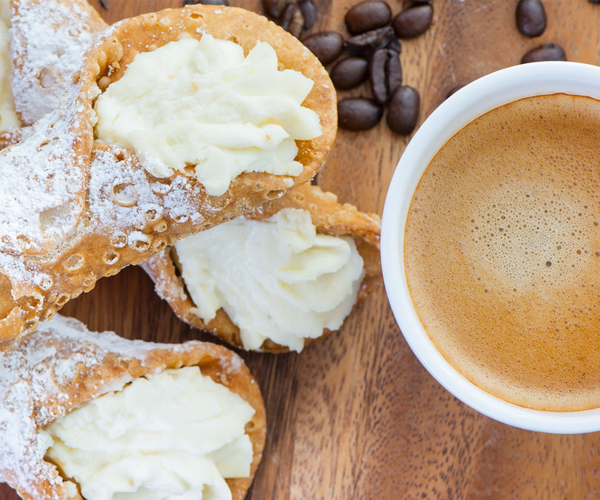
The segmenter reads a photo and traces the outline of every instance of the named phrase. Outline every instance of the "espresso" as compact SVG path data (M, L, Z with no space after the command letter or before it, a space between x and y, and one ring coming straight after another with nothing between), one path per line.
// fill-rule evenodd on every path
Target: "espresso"
M413 197L405 235L405 266L411 298L424 328L443 356L463 375L485 391L520 406L551 411L571 411L600 407L600 102L590 98L559 94L523 99L495 109L466 126L443 146L426 170Z

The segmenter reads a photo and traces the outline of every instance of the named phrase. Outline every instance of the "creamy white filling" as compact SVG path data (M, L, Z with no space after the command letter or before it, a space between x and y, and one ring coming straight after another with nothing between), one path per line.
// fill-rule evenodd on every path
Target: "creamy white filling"
M268 219L260 221L239 218L184 239L175 245L186 287L197 308L192 310L206 323L214 318L218 309L223 308L233 323L239 327L243 344L246 349L259 349L266 338L297 351L302 350L305 338L315 338L321 335L324 329L334 330L339 328L355 303L363 276L363 261L352 238L318 234L306 210L284 209Z
M249 476L253 452L251 443L244 429L254 413L253 408L238 395L206 376L201 375L198 367L185 367L135 379L121 390L103 395L48 426L45 431L54 441L46 453L47 458L56 463L68 478L78 483L85 500L217 500L232 499L231 492L224 478Z
M279 175L297 176L304 168L295 159L298 149L294 140L309 140L321 135L320 119L315 112L301 106L314 83L299 72L289 70L279 71L277 56L271 45L260 41L245 57L242 47L233 42L215 39L206 33L201 39L182 39L150 52L139 54L128 67L121 79L111 85L96 101L95 108L98 118L96 133L99 140L134 149L144 167L156 177L166 177L191 166L197 178L211 195L223 195L232 180L242 172L264 172Z
M9 0L0 0L0 132L20 127L20 121L16 113L15 108L14 99L11 86L12 80L12 66L10 46L10 36L11 16Z

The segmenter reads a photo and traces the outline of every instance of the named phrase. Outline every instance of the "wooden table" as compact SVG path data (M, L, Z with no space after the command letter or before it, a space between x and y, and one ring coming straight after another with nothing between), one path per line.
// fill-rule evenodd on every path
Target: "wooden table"
M338 332L298 354L278 355L241 353L259 382L267 405L269 428L264 457L248 499L257 500L286 499L362 499L579 499L600 497L600 433L572 436L548 435L514 429L481 416L451 396L424 370L407 346L393 318L383 289L362 302ZM403 43L402 61L406 83L418 89L422 98L421 120L443 101L449 89L495 70L519 63L523 52L542 43L556 42L564 47L570 60L598 64L600 60L600 8L582 0L545 0L549 25L544 35L532 41L518 34L514 20L515 0L434 0L435 15L432 28L423 37ZM139 268L129 268L113 278L101 280L93 291L68 304L62 312L85 321L91 329L112 330L126 337L165 342L178 342L190 339L213 339L181 323L154 293L152 283ZM381 213L388 184L408 140L390 133L383 122L373 130L360 133L340 131L325 170L319 174L319 184L362 209ZM108 21L169 6L179 6L182 0L107 0L109 11L92 2ZM346 34L342 17L355 0L314 0L319 7L319 22L312 31L332 29ZM259 0L232 0L232 4L260 11ZM6 486L1 486L0 500L12 500L18 497ZM400 11L401 2L391 1L393 12ZM353 95L369 92L364 88L342 94Z

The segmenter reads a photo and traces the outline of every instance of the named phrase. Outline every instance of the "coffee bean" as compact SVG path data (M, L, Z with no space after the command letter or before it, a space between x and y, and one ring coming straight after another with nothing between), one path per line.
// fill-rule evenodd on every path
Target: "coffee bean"
M304 19L301 11L296 4L290 2L286 6L281 16L280 20L280 24L282 28L289 32L296 37L300 37L304 27Z
M358 4L351 8L346 14L344 18L346 26L349 32L354 35L360 34L385 26L390 22L392 13L388 4L381 0L370 0Z
M279 19L283 12L286 7L286 0L262 0L263 7L268 16L274 19Z
M344 49L350 53L358 55L367 55L379 48L381 48L388 44L394 36L394 29L390 26L387 26L369 31L359 35L354 36L346 40L343 45Z
M303 40L304 45L314 53L324 66L332 62L341 54L343 47L343 39L342 35L334 31L326 31L313 34Z
M305 23L303 14L299 7L296 7L295 11L289 26L288 30L291 34L297 38L300 38L302 32L305 28Z
M292 2L288 2L285 6L280 18L279 21L280 26L287 31L288 31L290 25L295 12L297 9L296 5Z
M402 84L402 70L398 53L392 50L386 49L379 49L374 52L369 65L369 76L373 97L377 103L383 105L389 100L394 90Z
M567 60L565 52L561 47L555 44L546 44L537 47L527 52L521 59L521 63L527 63L545 61L565 61Z
M341 128L354 131L361 131L370 129L376 126L379 122L383 114L383 110L375 101L365 98L360 97L356 98L347 98L338 102L338 123Z
M389 90L387 86L386 69L388 62L388 57L386 49L378 49L373 54L370 61L369 70L369 77L372 93L375 100L378 104L383 104L389 99Z
M304 29L308 30L313 27L317 19L317 8L314 3L310 0L300 0L297 4L301 11L304 18Z
M416 89L409 86L401 86L396 89L392 95L388 108L387 119L387 123L390 129L394 132L401 135L409 135L414 129L418 120L420 104L420 96Z
M431 25L433 17L433 7L429 4L422 4L409 7L398 14L394 19L392 23L395 32L398 37L407 39L414 38L424 33Z
M402 45L400 41L395 37L392 37L391 39L385 47L389 49L393 50L399 54L402 52Z
M229 6L229 4L228 0L184 0L183 5L192 5L196 4L209 5L220 5Z
M330 76L333 83L336 88L342 90L349 90L359 85L368 78L368 71L369 63L367 59L359 56L350 56L336 63L332 68L330 72Z
M446 98L450 97L452 95L465 86L463 85L465 84L457 84L448 91L446 95Z
M516 12L516 24L519 31L522 35L532 38L539 36L545 31L547 19L545 10L541 0L520 0L517 5Z
M386 69L387 71L387 86L389 90L390 97L396 89L402 85L403 77L402 68L400 60L398 53L392 50L388 50L388 61Z

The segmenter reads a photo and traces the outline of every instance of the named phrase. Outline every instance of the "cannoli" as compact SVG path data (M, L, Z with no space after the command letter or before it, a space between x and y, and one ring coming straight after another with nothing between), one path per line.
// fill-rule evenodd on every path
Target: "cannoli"
M177 316L190 325L214 334L236 347L273 352L300 351L306 343L322 337L339 327L356 302L381 284L379 249L380 219L376 214L362 213L351 205L338 203L336 196L313 185L302 185L277 200L264 204L242 218L184 239L145 262L142 266L154 281L157 293L168 302Z
M16 111L23 125L31 125L49 112L57 108L61 97L73 83L72 76L82 65L84 54L89 50L101 31L109 26L86 0L10 0L12 10L12 14L9 21L12 29L11 45L13 66L12 83ZM9 0L1 0L7 4Z
M12 87L13 61L12 61L10 45L11 11L9 0L0 0L0 149L20 140L23 135L21 125L21 121L15 109L15 104Z
M0 3L0 132L4 132L10 130L19 128L21 123L15 109L15 105L11 86L12 76L12 63L10 47L10 34L9 36L11 14L10 9L9 0L2 0Z
M32 331L39 319L47 320L70 299L93 288L97 279L112 275L127 265L139 263L179 239L244 214L264 202L280 197L287 190L310 180L323 164L336 134L336 96L326 71L318 61L299 41L265 18L242 9L198 5L129 18L104 31L87 55L58 108L39 119L26 139L0 152L0 197L6 202L0 208L0 342L9 342L25 330ZM124 145L121 140L141 135L127 132L127 127L107 132L103 121L119 101L102 99L105 90L108 95L112 85L126 79L128 68L141 52L156 52L175 47L168 42L183 42L187 46L204 40L214 50L207 55L189 56L201 59L225 53L228 60L241 61L239 66L224 69L231 78L241 74L243 78L235 83L245 92L259 97L266 87L244 73L249 63L261 68L265 60L273 61L269 47L275 49L279 68L286 76L293 70L311 83L290 90L296 99L308 91L301 107L318 117L319 136L286 142L280 151L271 142L286 135L275 126L281 124L277 116L263 119L269 130L243 132L266 143L265 149L271 159L281 158L286 167L266 173L252 163L254 156L243 153L230 155L236 163L248 155L251 170L240 173L233 167L224 182L217 171L218 182L213 183L210 173L216 162L198 157L197 165L184 155L183 168L168 163L170 139L157 136L166 148L164 151L148 151L134 141ZM250 99L250 113L261 113L265 99ZM201 133L211 138L212 128L201 125ZM268 45L253 53L258 38ZM176 152L187 149L177 136ZM103 139L95 139L94 130L102 130ZM193 88L204 89L197 81L188 82ZM288 80L275 78L280 89ZM201 162L210 167L199 174ZM222 47L217 40L226 41L231 45ZM298 152L290 162L289 151ZM142 70L148 59L141 59Z
M243 499L259 464L265 440L266 418L260 390L240 357L226 348L209 343L193 342L175 345L126 340L110 332L89 332L81 322L58 315L38 330L17 340L10 351L0 352L0 477L14 487L23 499L44 500L135 498L178 498Z
M0 0L0 149L26 138L33 123L58 106L59 99L72 84L72 76L82 65L84 53L89 49L99 33L108 27L97 12L84 0Z

